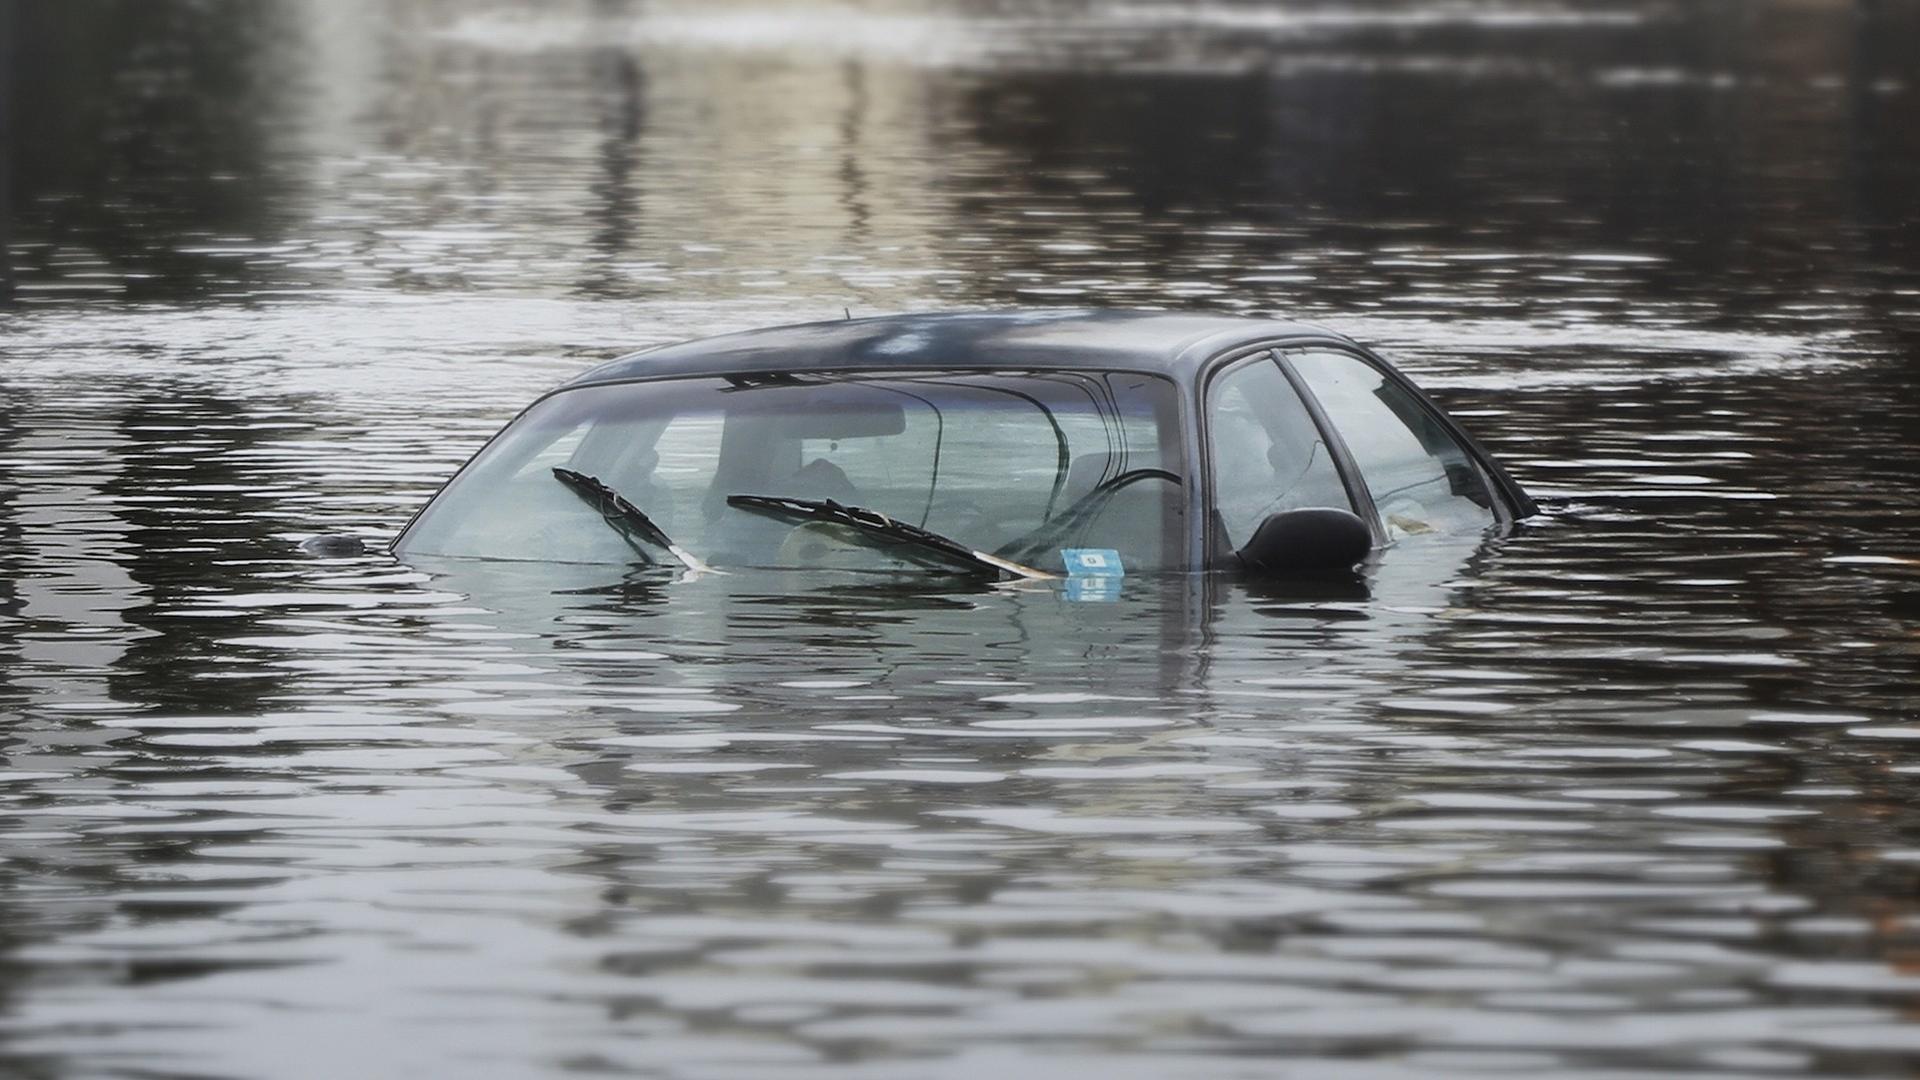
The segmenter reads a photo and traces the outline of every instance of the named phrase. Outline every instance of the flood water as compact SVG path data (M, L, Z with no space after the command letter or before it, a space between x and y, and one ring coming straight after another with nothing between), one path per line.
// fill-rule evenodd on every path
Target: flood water
M26 1077L1120 1078L1913 1075L1920 1060L1920 6L1835 0L1575 3L886 5L106 0L0 4L10 128L2 222L16 299L0 316L0 1069ZM1390 551L1364 589L1314 595L1208 578L1130 579L1120 599L787 575L609 581L577 568L303 556L302 538L349 531L383 543L483 439L537 393L597 360L659 342L766 324L909 310L1063 305L1235 310L1314 319L1378 345L1436 392L1548 508L1535 524L1487 544Z

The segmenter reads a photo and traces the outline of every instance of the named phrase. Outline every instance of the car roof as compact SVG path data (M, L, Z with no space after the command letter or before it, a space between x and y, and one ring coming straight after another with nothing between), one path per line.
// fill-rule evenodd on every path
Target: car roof
M1347 340L1341 335L1308 324L1225 314L1106 310L1045 309L1041 310L910 314L828 321L759 329L661 346L626 355L596 367L567 382L566 386L666 377L824 371L1070 369L1142 371L1176 376L1191 375L1209 358L1233 347L1293 337Z

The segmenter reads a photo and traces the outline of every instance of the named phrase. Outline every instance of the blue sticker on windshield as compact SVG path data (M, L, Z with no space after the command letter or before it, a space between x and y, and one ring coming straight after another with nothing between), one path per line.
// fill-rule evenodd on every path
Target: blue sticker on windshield
M1069 601L1082 602L1116 602L1120 597L1124 579L1122 577L1082 575L1067 578L1064 584L1064 594Z
M1061 553L1069 577L1121 577L1125 573L1119 552L1113 549L1063 549Z

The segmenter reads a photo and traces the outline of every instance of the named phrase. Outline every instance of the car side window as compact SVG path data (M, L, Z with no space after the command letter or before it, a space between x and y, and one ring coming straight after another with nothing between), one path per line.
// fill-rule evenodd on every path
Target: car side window
M1286 510L1310 507L1352 508L1351 501L1322 436L1291 382L1276 363L1264 357L1228 372L1211 383L1207 399L1207 424L1212 467L1214 505L1228 545L1239 549L1268 516Z
M1358 357L1335 351L1305 351L1287 354L1354 458L1381 516L1389 540L1421 534L1456 532L1485 528L1495 521L1492 496L1470 454L1416 396Z

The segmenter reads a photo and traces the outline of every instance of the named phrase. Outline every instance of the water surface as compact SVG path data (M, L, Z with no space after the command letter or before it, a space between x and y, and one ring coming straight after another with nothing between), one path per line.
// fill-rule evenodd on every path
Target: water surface
M1920 139L1916 9L1900 3L689 5L274 1L0 6L14 44L6 240L16 299L0 328L0 1069L30 1077L546 1076L570 1072L689 1078L1750 1076L1910 1074L1920 1063L1920 700L1913 688L1920 648ZM1363 589L1306 594L1214 579L1132 580L1116 603L1073 603L1050 591L774 575L688 581L525 566L306 557L297 542L322 531L386 540L477 444L536 393L599 359L656 342L811 317L1020 304L1203 308L1308 317L1379 345L1445 400L1549 507L1539 522L1503 540L1394 550Z

